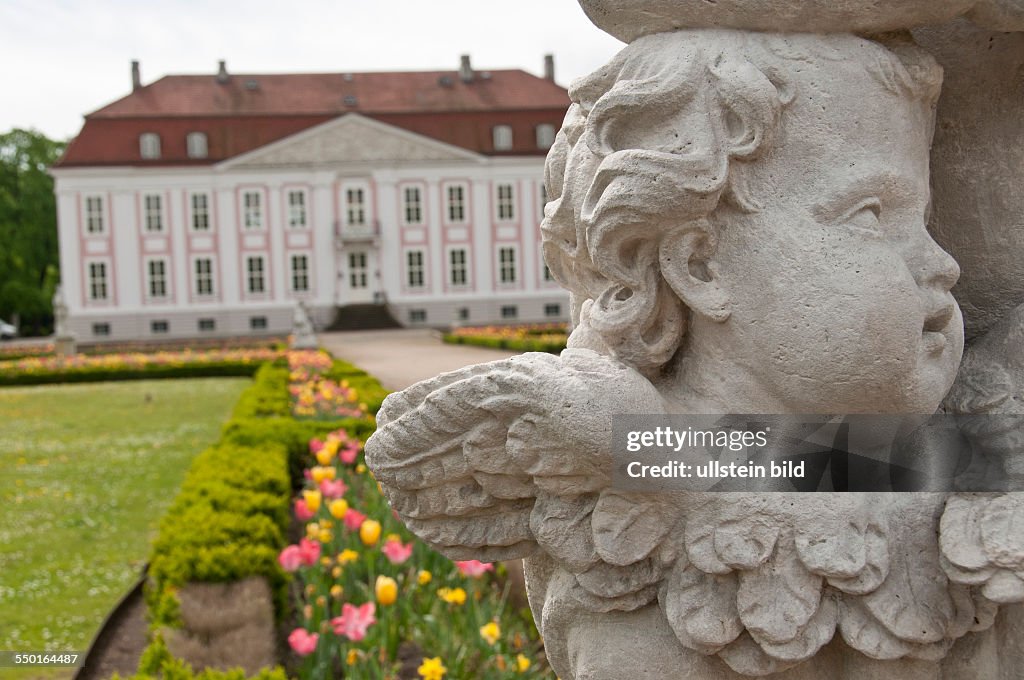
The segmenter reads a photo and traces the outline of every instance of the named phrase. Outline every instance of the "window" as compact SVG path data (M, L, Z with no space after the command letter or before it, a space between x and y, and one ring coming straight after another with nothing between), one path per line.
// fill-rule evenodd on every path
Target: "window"
M253 316L255 317L250 317L249 321L250 329L253 330L265 330L268 325L266 316Z
M421 192L419 187L406 187L404 190L404 211L406 224L418 224L422 223L422 211Z
M92 334L95 336L109 336L111 333L111 327L109 323L105 322L101 322L92 324Z
M560 304L554 303L552 304L546 304L544 308L544 313L546 317L557 317L561 316L561 308Z
M509 184L499 184L497 187L497 199L498 219L502 221L514 220L514 194L513 185Z
M511 126L505 125L498 125L493 127L492 132L494 149L499 151L512 149L513 143L513 134Z
M290 259L291 261L291 279L293 292L305 292L309 291L309 263L307 255L292 255Z
M499 250L499 270L500 282L503 284L511 284L516 282L517 278L516 274L515 249L511 247L501 247Z
M459 248L451 250L449 254L450 270L450 282L452 286L464 286L468 283L467 274L467 250Z
M265 287L264 258L261 256L250 256L246 258L247 284L247 289L250 294L260 294L265 292Z
M540 124L535 127L537 149L548 149L553 145L555 137L555 129L553 125L549 124Z
M366 223L364 190L361 188L350 188L346 190L346 220L348 225L363 225Z
M426 322L427 318L426 310L422 309L411 309L409 312L409 318L410 322L415 323L421 323Z
M355 289L363 289L367 287L367 254L364 252L353 252L349 254L349 270L350 288Z
M546 184L542 182L539 186L540 193L539 212L538 219L543 220L545 216L545 208L548 201L548 197Z
M469 320L470 316L470 311L468 307L460 307L457 311L457 317L459 321L464 321Z
M190 132L186 137L187 154L189 158L200 159L208 157L208 145L206 133L201 132Z
M100 301L107 299L107 272L106 263L102 262L93 262L88 265L89 279L89 296L91 300Z
M209 198L207 194L203 193L195 193L191 195L191 205L192 215L191 222L193 231L208 231L210 227L209 212Z
M306 197L305 191L299 190L293 190L288 192L288 223L290 227L297 228L303 228L307 226Z
M139 138L140 150L140 154L143 159L159 159L161 155L161 144L159 135L155 133L142 133Z
M262 207L261 196L260 192L251 191L243 193L243 202L244 224L245 228L249 229L256 228L261 228L263 224L262 219Z
M452 223L461 223L465 221L465 187L462 185L451 185L447 187L447 207L448 221Z
M161 259L155 259L149 261L147 265L148 283L148 290L150 298L163 298L167 296L167 282L166 261Z
M91 234L102 233L104 230L103 202L102 197L96 196L86 197L86 226L87 232Z
M505 319L513 319L518 317L518 310L516 305L505 305L501 307L501 317Z
M162 200L160 194L148 194L144 196L144 210L145 228L147 232L159 232L163 231Z
M546 263L543 263L543 280L546 282L551 282L556 281L550 269Z
M196 294L200 296L209 296L214 293L213 284L212 258L197 258L194 262L195 284L194 289Z
M165 334L169 332L169 322L165 320L156 320L151 322L151 333L156 334Z
M199 331L208 332L215 331L216 327L215 319L211 318L199 318L197 325Z
M424 255L423 251L417 250L407 252L407 279L408 287L413 288L420 288L424 287L425 280L424 265Z

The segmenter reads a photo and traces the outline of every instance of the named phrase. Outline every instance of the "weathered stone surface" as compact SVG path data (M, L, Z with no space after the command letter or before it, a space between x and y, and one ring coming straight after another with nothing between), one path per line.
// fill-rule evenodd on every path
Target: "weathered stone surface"
M306 305L301 301L296 304L293 314L293 320L291 344L291 349L302 350L313 350L317 349L319 344Z
M367 461L395 509L416 534L455 559L524 559L529 598L554 669L562 678L776 679L947 680L966 667L979 679L1002 680L1020 669L1012 656L991 653L1006 632L994 627L999 606L1024 601L1018 582L1024 537L1016 533L1021 507L1016 496L952 497L942 493L878 494L624 493L611 487L611 419L615 413L933 413L955 380L963 348L963 324L951 291L960 270L927 233L929 143L941 76L934 60L904 37L889 37L885 44L847 35L773 34L701 29L639 37L607 66L572 85L572 105L548 159L543 254L554 275L572 294L575 329L560 358L536 353L448 373L388 397L366 449ZM1013 362L997 352L992 362Z
M627 43L645 35L682 29L721 28L786 32L845 32L872 34L946 22L960 15L966 15L977 23L999 31L1024 31L1024 4L1017 0L857 0L578 0L588 16L601 29Z
M963 274L954 292L963 311L968 338L978 336L1024 300L1024 118L1024 33L1001 33L979 28L964 19L949 24L915 30L913 35L944 67L944 85L939 102L932 154L933 209L929 226L936 240L957 259Z

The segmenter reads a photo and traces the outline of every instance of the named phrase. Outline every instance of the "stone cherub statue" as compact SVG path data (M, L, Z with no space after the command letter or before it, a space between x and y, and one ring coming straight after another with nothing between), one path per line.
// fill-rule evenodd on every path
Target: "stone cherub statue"
M885 494L625 493L612 487L611 415L623 413L934 413L955 380L963 348L963 324L950 290L958 278L957 264L931 240L924 226L929 204L928 155L941 71L932 59L901 34L874 41L847 35L769 34L724 29L653 34L633 41L608 65L571 86L572 106L546 164L548 203L542 228L545 260L572 297L575 329L561 357L536 353L440 375L387 398L366 450L368 463L398 514L417 535L455 559L524 559L530 601L553 669L563 678L723 678L946 680L1019 678L1022 642L1006 633L1024 620L1014 603L1024 601L1024 540L1000 533L1024 517L1024 508L1013 495Z

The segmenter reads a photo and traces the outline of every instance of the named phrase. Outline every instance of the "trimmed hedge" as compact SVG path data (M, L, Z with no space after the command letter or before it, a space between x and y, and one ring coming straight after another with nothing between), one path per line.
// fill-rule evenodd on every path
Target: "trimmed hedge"
M200 454L193 463L181 489L161 523L159 533L152 550L146 598L153 627L180 625L176 589L189 581L230 582L253 576L266 577L275 591L280 614L286 593L286 578L276 559L283 546L290 521L290 501L311 458L307 442L341 428L363 441L376 429L372 418L350 418L326 421L309 421L293 419L288 388L289 370L283 365L267 363L256 369L253 384L242 393L228 422L223 426L220 442ZM376 412L387 393L375 378L346 362L335 360L328 377L349 382L372 413Z
M496 337L481 335L457 335L448 333L443 336L443 341L452 344L459 344L523 352L534 351L558 354L566 348L566 341L548 341L528 338L514 338Z
M155 365L140 367L109 368L105 367L78 367L51 371L25 372L14 371L0 365L0 386L22 386L48 384L176 378L221 377L251 377L259 367L259 363L229 362L173 366L174 365Z

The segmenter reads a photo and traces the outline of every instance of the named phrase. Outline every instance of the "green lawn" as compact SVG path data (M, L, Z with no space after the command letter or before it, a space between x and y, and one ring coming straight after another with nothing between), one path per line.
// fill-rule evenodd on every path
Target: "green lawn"
M248 379L216 378L65 385L0 389L0 650L39 650L84 651L105 615L140 574L154 529L181 483L192 458L214 441ZM0 678L16 677L12 669L0 669ZM67 674L41 672L39 677Z

